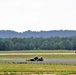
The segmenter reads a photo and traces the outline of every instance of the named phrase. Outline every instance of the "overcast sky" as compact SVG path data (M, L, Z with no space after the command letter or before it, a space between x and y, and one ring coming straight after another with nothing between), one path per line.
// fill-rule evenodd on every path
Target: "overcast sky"
M62 30L60 29L64 30L68 29L69 30L76 30L76 0L0 0L0 30L14 30L20 32L26 31L29 30L35 31L46 30L46 31L51 30Z

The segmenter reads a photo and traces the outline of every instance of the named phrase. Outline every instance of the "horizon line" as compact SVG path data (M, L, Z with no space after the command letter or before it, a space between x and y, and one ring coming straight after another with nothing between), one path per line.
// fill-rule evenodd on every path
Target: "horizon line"
M41 30L37 31L29 30L22 31L10 30L5 30L4 29L0 30L1 31L12 31L20 33L27 32L27 31L32 32L36 32L47 31L45 32L51 31L76 31L76 30L72 30L66 29L64 30L64 29L52 30Z

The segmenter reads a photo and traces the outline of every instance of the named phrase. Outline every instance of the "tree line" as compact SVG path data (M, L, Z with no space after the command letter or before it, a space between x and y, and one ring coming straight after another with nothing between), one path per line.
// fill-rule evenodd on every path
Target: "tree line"
M0 38L0 51L3 50L5 51L10 50L57 50L61 49L68 50L76 50L76 36L72 36L74 37L63 37L59 38L61 37L57 37L43 38L32 38L34 37L28 38Z
M0 30L0 38L15 38L13 37L20 38L32 38L30 37L38 38L42 37L43 38L56 37L67 37L76 36L76 30L58 30L44 31L33 31L29 30L24 32L19 32L8 30Z

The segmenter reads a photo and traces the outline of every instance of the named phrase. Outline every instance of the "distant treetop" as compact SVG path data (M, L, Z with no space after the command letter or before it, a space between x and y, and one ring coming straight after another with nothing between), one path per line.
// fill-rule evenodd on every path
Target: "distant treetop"
M18 32L9 30L0 30L0 38L15 38L13 37L22 38L28 38L33 37L34 38L38 38L42 37L43 38L56 37L67 37L76 36L76 30L59 30L45 31L33 31L29 30L21 33L22 32Z

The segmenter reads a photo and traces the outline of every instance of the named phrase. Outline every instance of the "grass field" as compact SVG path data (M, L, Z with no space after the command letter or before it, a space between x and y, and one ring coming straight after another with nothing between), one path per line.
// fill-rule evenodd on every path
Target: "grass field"
M59 54L50 54L52 55L47 54L43 55L45 54L38 55L34 54L36 55L30 55L32 54L26 55L11 55L7 54L9 55L0 55L0 58L10 58L8 57L13 58L30 58L35 56L39 56L40 57L41 56L45 58L69 58L76 59L76 54L68 54L70 55L66 54L68 55L63 54L65 55L61 54L63 55Z
M56 65L44 64L46 65L42 64L0 64L0 72L30 72L34 73L32 72L36 73L40 73L41 71L41 73L45 72L50 73L56 73L67 72L69 74L76 74L76 66L74 65Z
M75 55L74 50L26 50L24 51L0 51L0 57L3 58L1 57L6 58L10 58L8 57L13 58L28 58L36 56L41 56L45 58L72 58L72 59L76 58L76 53Z
M15 51L17 50L10 51L6 50L8 51L0 51L0 53L74 53L75 50L27 50Z
M70 54L64 55L66 54L62 55L64 54L60 55L62 54L53 54L49 55L51 54L47 54L43 55L45 54L37 55L38 54L35 55L31 54L33 55L28 54L30 55L11 55L7 54L9 55L0 55L0 58L31 58L36 56L40 57L41 56L44 58L50 58L50 59L54 58L58 58L65 59L63 58L68 59L76 59L76 54Z
M44 73L45 75L45 73L52 74L63 75L76 74L76 64L69 65L69 64L67 66L67 64L56 64L56 62L58 63L60 61L61 63L64 59L66 63L66 61L69 63L71 63L68 61L67 60L71 60L75 62L76 62L75 59L76 61L76 53L75 55L74 51L66 50L57 50L57 51L55 50L51 51L53 50L49 50L45 51L47 50L41 50L43 51L39 50L40 51L36 50L38 51L34 50L33 51L31 50L29 51L1 51L0 54L0 75L22 75L21 73L25 72L26 73L28 74L26 75L30 74L29 75L33 73L34 74L38 73L40 74ZM28 64L24 64L20 63L22 64L17 63L19 64L16 63L12 64L14 63L9 63L7 62L20 61L18 62L23 61L26 59L29 59L34 57L36 56L41 57L41 56L45 59L51 60L49 59L54 59L55 64L54 62L54 64L45 64L47 63L43 64L38 64L34 63L36 64L32 64L30 63L31 64L26 63ZM17 73L11 74L6 74L10 72L10 73L14 72L17 72L21 74L15 74ZM27 74L22 74L25 75ZM59 58L59 61L58 60Z

